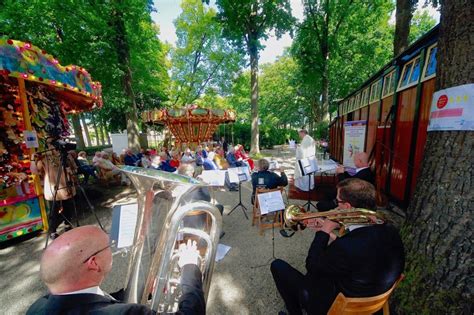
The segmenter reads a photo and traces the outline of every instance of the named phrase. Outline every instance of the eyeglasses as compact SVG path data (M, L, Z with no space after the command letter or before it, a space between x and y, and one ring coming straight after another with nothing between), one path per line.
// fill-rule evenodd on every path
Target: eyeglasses
M86 263L88 260L94 256L95 256L101 252L113 246L116 243L113 241L111 241L110 244L103 248L95 252L91 255L86 258L82 263Z

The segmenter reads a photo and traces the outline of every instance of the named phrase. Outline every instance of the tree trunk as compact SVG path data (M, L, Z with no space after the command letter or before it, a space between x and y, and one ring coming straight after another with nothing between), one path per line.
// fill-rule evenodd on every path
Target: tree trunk
M252 154L256 154L260 153L259 146L259 127L258 123L259 119L258 114L258 95L259 91L258 84L258 50L255 40L254 42L251 38L249 46L249 50L251 73L251 152Z
M83 129L86 137L87 145L88 147L92 146L90 137L89 130L84 117L84 114L82 114L81 113L80 118L82 122Z
M97 123L93 114L91 114L91 120L92 122L95 135L95 145L98 146L99 146L99 132L98 128Z
M409 40L410 26L417 0L396 0L396 21L394 41L394 55L396 56L402 52L407 48L409 44Z
M474 205L473 200L474 190L472 153L474 149L474 131L430 131L428 135L421 172L417 182L416 191L408 209L408 214L402 232L407 254L406 281L403 281L398 295L401 313L420 314L474 314L474 308L472 303L474 288L472 278L474 263L472 249L473 230L472 224ZM444 1L441 7L440 34L438 45L436 89L438 90L470 83L474 83L474 37L474 2L470 0L462 1Z
M326 11L325 20L321 36L321 40L322 68L322 100L321 98L323 116L328 111L329 107L329 64L328 66L329 60L329 30L330 16L329 1L327 0L325 1Z
M81 123L79 118L79 114L73 114L72 116L71 114L71 119L75 136L78 150L83 150L85 147L84 137L82 131Z
M123 73L122 83L126 94L130 101L130 105L125 116L127 120L127 125L128 147L137 151L140 149L137 107L137 106L132 84L132 74L130 66L130 52L126 35L126 30L122 10L123 4L121 0L117 0L117 4L114 13L114 20L116 35L115 39L118 58L119 66Z

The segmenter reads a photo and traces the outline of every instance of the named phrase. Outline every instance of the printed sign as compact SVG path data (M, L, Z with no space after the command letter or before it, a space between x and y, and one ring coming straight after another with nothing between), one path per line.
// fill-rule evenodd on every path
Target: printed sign
M354 154L359 152L363 152L365 147L366 121L358 120L360 121L351 121L344 123L344 141L343 162L344 166L351 168L355 168L353 158Z
M428 131L455 130L474 130L474 84L467 84L438 91L434 93L431 106L430 119L428 127Z

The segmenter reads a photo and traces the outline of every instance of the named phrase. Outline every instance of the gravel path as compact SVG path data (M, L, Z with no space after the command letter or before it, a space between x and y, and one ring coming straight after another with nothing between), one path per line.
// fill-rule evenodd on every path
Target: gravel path
M269 264L272 258L272 230L267 230L264 236L259 236L257 228L251 226L251 220L247 220L239 209L230 215L226 215L238 201L238 192L230 192L222 190L215 193L216 201L224 205L224 226L225 236L221 239L221 243L233 247L222 261L216 263L207 305L208 314L276 314L283 306L273 282ZM45 235L38 236L12 242L0 248L0 302L3 314L24 314L28 307L39 297L47 292L39 277L39 260L45 241ZM300 270L304 272L304 262L313 234L308 231L298 233L291 238L284 238L275 230L275 256L285 260ZM101 200L96 210L103 224L108 230L111 225L111 208L114 203L132 202L134 198L134 188L111 187L95 193L103 196L92 196ZM123 279L126 261L120 257L114 257L114 268L102 287L105 291L114 292L123 286ZM294 152L282 149L264 152L273 157L291 173L294 161ZM251 216L251 207L250 203L251 187L250 182L243 185L242 196L244 203L249 210L248 215ZM94 216L88 216L80 224L95 224ZM291 199L290 203L303 203Z

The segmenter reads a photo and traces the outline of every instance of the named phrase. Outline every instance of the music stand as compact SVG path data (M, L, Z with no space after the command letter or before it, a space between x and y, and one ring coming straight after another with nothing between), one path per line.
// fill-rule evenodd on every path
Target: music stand
M311 198L311 181L312 177L310 176L313 176L313 181L314 179L314 175L318 170L319 169L317 165L316 157L314 156L310 156L312 157L305 158L298 160L298 164L300 168L300 170L303 176L308 176L308 190L307 201L303 206L304 209L306 206L308 213L310 210L312 205L317 211L317 206L313 204Z
M265 202L261 202L263 201L263 196L261 195L265 195L265 193L257 195L258 200L260 207L261 214L264 214L275 213L276 217L278 214L278 212L282 211L285 207L284 205L283 198L280 191L278 191L279 195L280 195L281 199L273 198L271 199L275 199L275 203L272 202L272 205L265 205ZM250 268L254 269L262 267L269 265L271 261L277 259L275 255L275 222L273 222L272 225L272 257L269 258L265 264L254 266ZM265 209L265 213L262 212L262 206L267 209Z
M249 219L247 213L246 213L248 210L244 205L242 202L242 192L241 194L242 189L241 184L243 181L247 181L247 175L244 173L238 173L239 189L239 203L233 207L233 209L227 214L230 215L239 207L241 207L242 210L246 219L248 220Z

